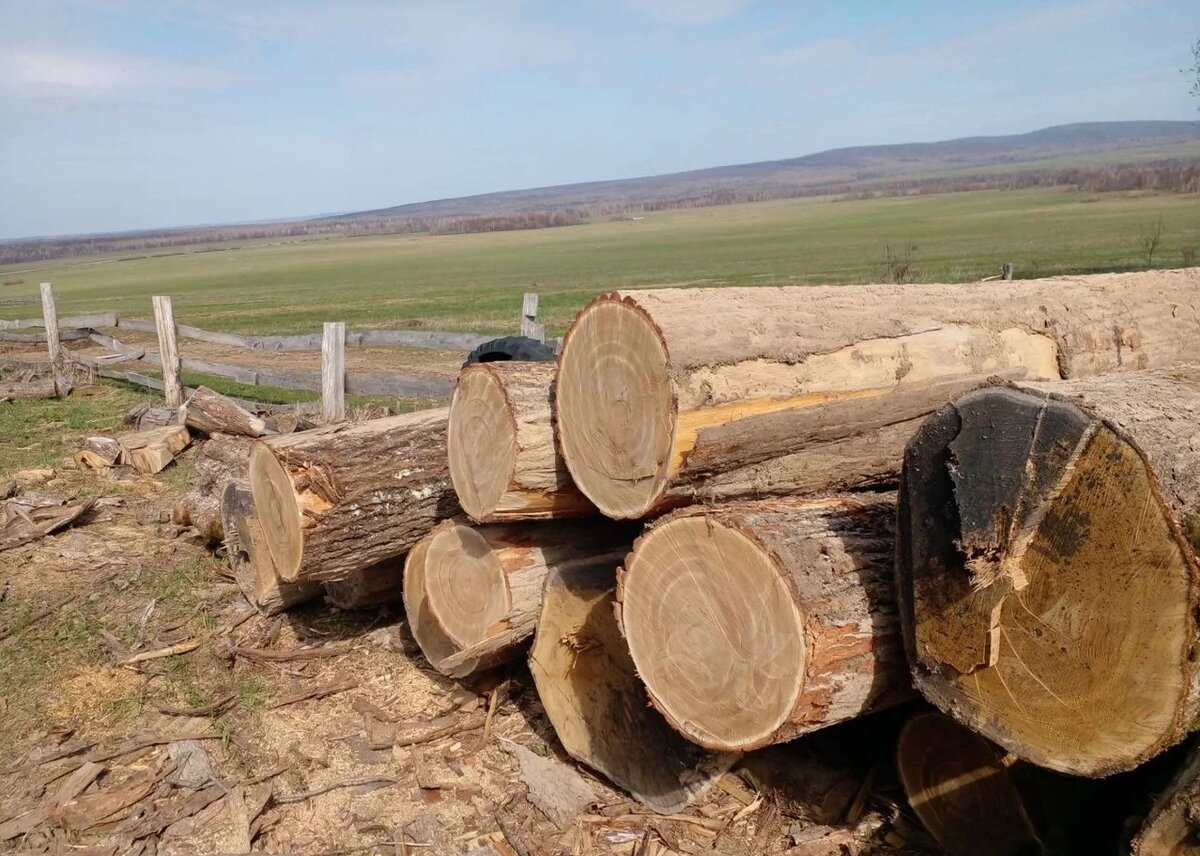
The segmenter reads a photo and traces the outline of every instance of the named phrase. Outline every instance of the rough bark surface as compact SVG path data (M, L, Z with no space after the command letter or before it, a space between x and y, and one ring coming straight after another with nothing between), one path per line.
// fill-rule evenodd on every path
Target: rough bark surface
M1186 760L1167 787L1158 797L1132 844L1131 856L1197 856L1200 852L1200 818L1197 814L1197 808L1200 804L1200 744L1192 748Z
M179 525L194 527L206 541L221 542L224 538L221 504L226 485L230 481L246 482L252 440L246 437L213 433L202 445L196 459L192 488L176 504L172 510L172 521Z
M214 434L239 435L258 438L271 433L264 420L246 410L230 399L202 385L194 391L181 408L182 420L188 427L210 435Z
M1200 515L1200 370L1180 368L1066 381L986 388L960 397L927 420L906 450L900 501L897 556L901 612L915 683L930 701L1023 759L1064 772L1095 777L1133 768L1184 738L1200 711L1200 665L1193 655L1199 642L1200 572L1196 552Z
M251 457L251 486L277 571L284 580L334 581L389 559L401 557L438 522L461 513L450 482L445 447L448 409L443 408L356 423L332 425L308 431L260 440ZM275 490L257 470L259 458L265 466L278 465L287 484Z
M342 609L361 609L378 607L400 602L402 597L403 561L391 560L355 573L344 579L324 584L326 602Z
M278 580L264 543L261 523L256 516L252 494L245 482L228 481L225 485L221 500L222 526L226 551L236 582L249 602L265 615L276 615L296 605L320 596L322 589L319 584L307 582L289 583Z
M768 500L678 511L655 523L636 543L619 578L617 613L634 661L654 703L672 725L690 739L711 749L743 751L783 741L911 698L893 595L894 494L859 494L820 500Z

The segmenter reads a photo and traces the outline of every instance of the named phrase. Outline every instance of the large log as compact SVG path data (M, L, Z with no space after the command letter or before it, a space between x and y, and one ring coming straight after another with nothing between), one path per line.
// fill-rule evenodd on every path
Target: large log
M227 481L221 496L222 529L226 551L238 585L249 602L266 615L275 615L293 606L319 596L323 591L318 583L303 581L290 583L279 580L264 541L263 527L257 516L251 492L245 482Z
M246 437L213 433L202 445L197 456L191 490L177 501L172 510L172 522L178 525L194 527L205 541L218 542L224 540L224 532L221 506L226 484L231 481L245 482L247 477L252 440Z
M678 511L655 523L638 540L618 578L618 615L632 658L654 704L671 724L692 741L716 751L743 751L786 740L903 701L911 696L893 598L893 538L894 494L861 494L817 500L760 500L710 509L698 507Z
M559 454L553 426L553 392L556 364L540 362L492 362L469 365L462 370L451 401L447 444L451 477L462 508L473 519L480 522L568 517L595 513L595 507L576 489Z
M334 581L386 560L403 556L440 521L461 512L450 482L445 450L448 409L442 408L348 424L343 423L294 434L265 438L257 443L251 455L250 484L271 558L281 580Z
M525 650L534 630L541 604L544 581L552 569L600 568L615 580L615 571L629 548L633 534L627 527L563 522L535 524L491 524L476 528L448 520L416 546L405 563L404 597L412 631L430 663L445 674L459 678L515 658Z
M685 807L734 761L736 755L707 753L675 732L649 704L614 617L614 576L611 568L593 565L558 569L548 575L529 664L543 707L568 755L599 772L656 812L674 813Z
M778 411L825 406L881 396L927 382L1015 370L1032 379L1086 376L1108 371L1167 366L1200 358L1200 316L1192 309L1200 282L1200 269L1023 281L991 285L911 285L836 287L672 289L614 292L593 300L574 320L564 340L557 383L557 418L562 455L577 486L606 516L640 518L684 500L692 485L716 473L743 468L759 454L758 444L786 441L787 434L766 430L770 423L742 433L741 442L717 442L708 432ZM694 450L707 448L704 469L688 476ZM775 493L795 492L783 475L768 487ZM895 473L896 458L887 456L888 472ZM755 492L763 487L746 478Z
M215 433L253 437L261 437L271 433L264 420L242 407L232 400L204 386L200 386L190 395L181 408L181 421L189 427L210 435Z
M1200 714L1200 662L1197 658L1200 573L1196 550L1200 504L1200 369L1185 368L1011 387L994 385L960 397L927 420L906 450L898 516L897 572L902 620L915 683L930 701L1019 757L1052 769L1083 776L1101 776L1135 767L1183 738Z
M1166 788L1160 793L1133 842L1130 856L1200 856L1200 815L1196 814L1200 802L1200 743L1190 749L1190 753Z

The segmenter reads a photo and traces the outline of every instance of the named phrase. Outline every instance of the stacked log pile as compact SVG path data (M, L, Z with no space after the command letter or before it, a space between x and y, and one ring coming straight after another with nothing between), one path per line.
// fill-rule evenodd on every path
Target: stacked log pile
M1200 713L1200 368L1200 269L975 285L659 290L606 294L589 303L570 325L558 363L479 364L464 368L449 408L272 436L264 429L251 443L244 481L228 479L220 508L231 559L242 563L259 601L279 610L319 589L346 608L402 598L409 628L430 664L448 677L465 678L527 655L535 686L565 751L660 813L678 811L742 754L911 702L918 712L898 741L895 770L915 813L949 854L1068 853L1072 832L1045 792L1134 769L1184 741ZM1140 856L1198 851L1194 758L1150 800L1121 803L1136 819L1124 845Z

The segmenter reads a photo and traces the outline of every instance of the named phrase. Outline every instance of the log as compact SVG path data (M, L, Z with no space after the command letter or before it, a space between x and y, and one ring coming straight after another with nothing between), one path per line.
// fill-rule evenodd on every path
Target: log
M271 433L264 420L246 410L230 399L201 385L194 391L181 408L181 421L190 428L208 434L242 435L256 438Z
M441 520L461 513L450 482L445 448L448 408L441 408L355 423L330 425L310 431L260 439L251 454L250 484L272 562L281 580L324 582L342 579L361 569L404 555Z
M178 525L194 527L204 540L215 543L225 539L221 507L226 484L231 481L245 482L247 477L252 440L246 437L213 433L203 444L197 456L192 488L172 508L172 522Z
M732 764L737 755L710 753L684 739L650 706L617 625L613 609L615 589L612 570L602 565L579 565L554 570L548 575L529 663L539 697L562 746L571 757L598 772L656 812L672 814L686 807Z
M226 552L237 583L250 603L265 615L276 615L294 606L319 596L322 591L320 584L308 582L287 583L279 580L264 543L263 527L257 516L251 491L245 482L227 481L221 499L222 527Z
M708 472L741 468L760 440L778 441L778 434L747 430L742 445L707 444L706 431L773 412L881 396L916 384L1017 369L1031 379L1055 379L1200 361L1200 316L1190 310L1200 283L1200 269L1185 270L1022 281L1000 285L886 285L835 287L671 289L615 292L597 297L576 316L564 339L556 392L559 439L563 458L578 488L608 517L641 518L681 501L669 495L695 448L709 445ZM773 492L792 493L788 484L776 484Z
M927 830L950 856L1027 856L1049 852L1031 813L1030 793L1024 792L1003 755L994 745L940 713L920 713L907 722L900 735L896 752L897 769L909 803Z
M78 468L101 469L108 469L122 462L123 449L119 441L115 438L103 436L93 436L85 439L83 448L74 455L74 460Z
M59 398L59 387L52 376L44 379L19 382L0 381L0 401L27 398Z
M1190 751L1186 759L1168 785L1159 795L1132 843L1131 856L1195 856L1200 853L1200 821L1195 808L1200 804L1200 744L1196 744Z
M186 448L190 442L190 434L185 426L181 424L123 434L116 438L122 447L122 458L141 474L154 474L160 472L174 460L176 456Z
M347 578L324 584L325 600L332 605L344 610L372 608L383 606L401 601L404 563L398 560L391 560L354 573Z
M594 567L605 569L612 578L634 535L627 527L550 522L538 525L494 524L476 528L449 520L438 527L411 551L405 565L404 598L413 634L432 666L451 677L462 677L514 659L525 650L536 625L545 577L554 568Z
M562 518L596 513L593 505L576 489L557 449L553 423L553 390L556 367L553 363L525 362L490 362L466 366L460 375L451 401L447 444L451 477L462 509L477 522Z
M123 420L126 424L133 425L137 431L148 431L153 429L181 423L178 408L160 407L144 404L136 406L123 416Z
M1196 554L1200 500L1200 369L1184 368L1046 383L990 386L962 396L927 419L906 450L898 512L897 571L900 611L915 684L928 700L1020 758L1065 773L1096 777L1134 768L1182 739L1200 712L1197 609L1200 604L1200 568Z
M893 538L894 494L863 494L816 500L762 500L713 508L695 507L673 513L652 525L637 541L618 577L617 617L650 698L670 724L695 743L717 751L744 751L779 742L901 702L911 696L893 597Z

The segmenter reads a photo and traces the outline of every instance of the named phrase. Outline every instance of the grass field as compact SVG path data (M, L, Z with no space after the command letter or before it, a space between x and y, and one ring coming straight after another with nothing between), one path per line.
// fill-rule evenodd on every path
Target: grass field
M901 248L911 245L916 281L967 281L995 274L1003 262L1013 261L1019 278L1145 267L1142 239L1162 219L1163 231L1154 266L1180 267L1186 251L1200 253L1200 197L1178 194L1083 194L1062 189L993 191L857 201L802 199L652 213L642 221L615 221L555 229L437 237L421 235L249 244L213 252L187 252L133 259L96 258L0 268L0 281L22 281L0 289L0 298L36 294L37 281L54 281L61 314L106 309L149 318L151 294L172 295L178 321L221 330L266 333L311 332L326 320L345 320L351 327L374 326L511 332L523 291L539 291L543 315L552 331L561 331L574 312L593 294L620 286L847 283L879 280L886 244ZM4 307L4 315L34 315L31 307Z

